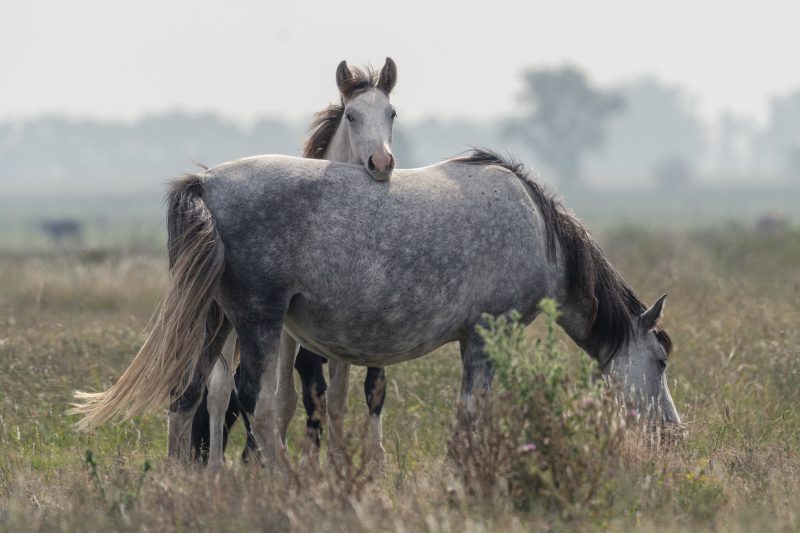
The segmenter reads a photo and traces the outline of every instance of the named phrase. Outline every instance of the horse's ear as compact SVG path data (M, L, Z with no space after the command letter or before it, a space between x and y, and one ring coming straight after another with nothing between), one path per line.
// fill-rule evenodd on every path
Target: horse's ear
M381 70L378 84L378 88L387 94L390 94L396 84L397 76L397 68L395 62L389 57L387 56L385 64Z
M661 318L664 304L668 294L664 294L648 309L641 314L639 319L640 323L640 328L645 331L651 331L657 324L659 319Z
M349 91L351 90L351 86L350 82L353 76L351 71L345 60L342 60L339 64L336 71L336 80L337 86L342 96L346 98L349 96Z

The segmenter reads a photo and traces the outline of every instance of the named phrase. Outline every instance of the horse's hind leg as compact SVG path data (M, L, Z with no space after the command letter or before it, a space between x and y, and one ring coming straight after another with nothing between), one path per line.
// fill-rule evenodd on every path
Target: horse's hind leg
M248 463L251 452L257 452L257 447L253 438L249 417L241 405L238 391L241 383L241 366L237 356L237 368L233 375L234 383L234 391L231 393L228 410L225 416L225 430L223 434L223 452L227 443L227 439L230 431L237 421L241 418L246 434L246 443L240 457L243 463Z
M206 391L200 404L196 410L191 425L191 457L195 460L205 465L208 461L208 454L209 436L210 432L207 405L207 391Z
M288 428L295 411L298 397L294 384L293 368L298 347L296 340L284 329L281 334L278 368L277 402L278 416L278 426L280 437L285 446L286 443Z
M225 421L223 430L222 449L224 453L229 430L235 423L239 416L238 405L236 401L235 390L230 390L230 397L227 402L221 398L222 390L217 390L211 395L215 397L215 406L209 406L209 389L216 387L228 388L230 386L220 382L220 376L214 377L215 373L221 371L224 366L219 359L213 368L208 385L199 406L196 410L192 423L191 438L191 448L194 460L206 465L208 465L211 430L210 411L220 409L221 404L227 407L224 417ZM238 368L238 354L233 352L238 349L238 342L230 342L236 340L236 335L230 336L224 347L223 351L226 361L233 360L233 366Z
M276 404L277 395L279 354L280 350L283 314L276 314L275 318L255 323L249 322L237 326L241 348L241 374L239 386L239 402L246 414L250 415L252 433L260 455L266 465L275 465L279 459L285 460L285 449L279 433L278 423L279 415Z
M302 346L295 360L294 367L300 376L302 387L302 398L307 417L306 424L306 439L304 445L304 455L312 460L317 461L321 440L322 430L321 421L326 412L326 398L327 384L324 377L322 366L323 358Z
M385 451L382 445L382 438L381 415L386 395L386 385L385 370L382 368L368 367L367 374L364 383L364 389L367 406L369 411L370 453L370 458L379 465L383 465L385 457Z
M204 350L189 386L183 394L171 403L168 418L168 455L170 459L186 462L190 461L191 449L191 425L196 411L202 399L207 377L220 354L231 328L231 324L224 315L218 331L220 307L215 303L209 316L207 330L217 332L213 338L207 338Z
M235 362L230 358L225 362L221 356L217 361L211 373L208 384L207 406L209 417L209 425L210 431L209 440L208 467L215 471L222 467L224 463L224 445L225 419L234 385L233 373Z

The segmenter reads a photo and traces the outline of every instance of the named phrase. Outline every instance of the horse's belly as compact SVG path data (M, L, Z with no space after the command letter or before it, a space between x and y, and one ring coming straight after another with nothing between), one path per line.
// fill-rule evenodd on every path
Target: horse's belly
M454 320L454 314L443 312L432 314L416 310L385 308L364 308L330 307L301 301L292 304L286 317L285 323L291 334L306 347L328 357L363 366L385 366L409 360L427 354L443 344L457 339L462 321Z

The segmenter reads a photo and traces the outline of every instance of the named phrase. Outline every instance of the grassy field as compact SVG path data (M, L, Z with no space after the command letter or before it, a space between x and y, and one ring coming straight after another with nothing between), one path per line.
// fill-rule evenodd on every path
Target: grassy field
M228 454L228 468L214 477L198 469L181 469L165 462L166 417L155 414L84 435L75 433L65 412L73 388L103 388L118 377L143 339L143 331L165 283L165 257L144 247L102 248L70 253L10 251L0 254L0 530L165 530L218 529L375 531L576 529L711 530L800 530L800 231L786 231L765 235L739 229L656 232L627 227L601 233L597 237L617 268L648 303L668 291L665 324L677 346L668 370L673 396L689 430L686 440L671 449L659 449L626 437L607 450L578 449L576 457L605 473L601 492L591 499L556 501L532 481L529 487L507 468L521 463L507 457L477 479L461 477L447 455L460 376L457 347L447 345L432 355L390 369L383 430L388 463L382 473L360 467L359 436L363 428L362 369L353 371L348 422L354 437L350 463L342 467L294 468L282 475L240 465L235 459L244 437L237 431ZM296 463L305 422L299 407L290 431L290 453ZM560 337L556 347L574 361L581 360L577 348ZM525 332L530 340L547 334L539 322ZM520 505L519 492L527 492L526 505Z

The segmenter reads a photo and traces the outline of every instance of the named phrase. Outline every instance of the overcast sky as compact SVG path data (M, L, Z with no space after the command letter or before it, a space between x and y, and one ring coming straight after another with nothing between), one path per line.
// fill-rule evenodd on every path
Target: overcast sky
M380 65L388 54L398 63L399 79L394 98L401 119L415 120L429 116L486 118L514 112L522 69L533 66L553 66L568 62L585 67L595 82L608 85L648 74L689 89L702 115L712 118L723 109L762 118L769 98L800 87L800 1L733 2L729 1L525 1L405 0L396 2L364 1L281 1L141 0L123 3L105 0L3 0L0 16L0 119L24 118L52 112L90 118L129 118L175 108L191 111L215 111L232 118L247 119L265 115L299 119L336 98L334 71L339 60Z

